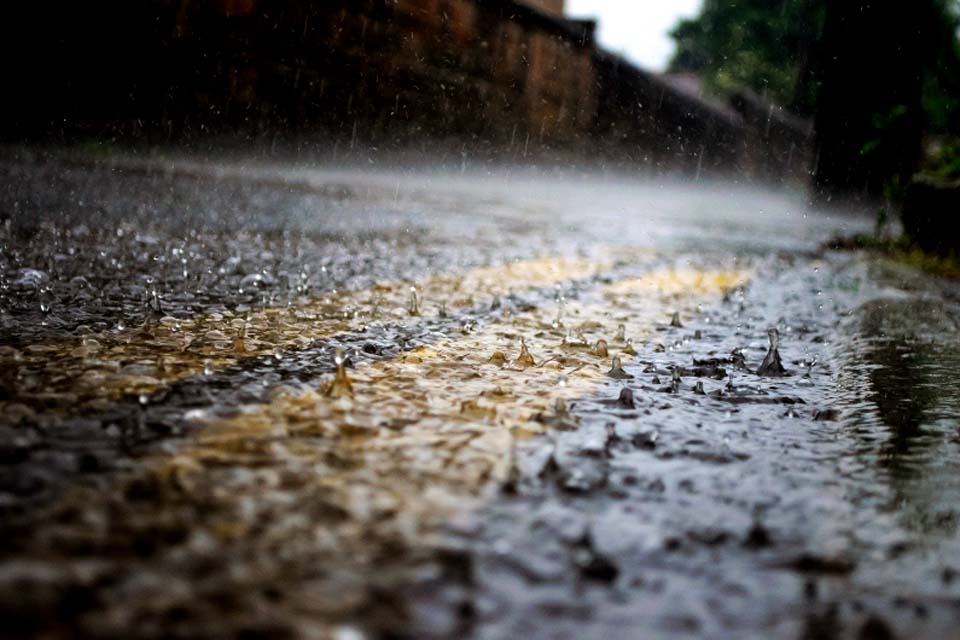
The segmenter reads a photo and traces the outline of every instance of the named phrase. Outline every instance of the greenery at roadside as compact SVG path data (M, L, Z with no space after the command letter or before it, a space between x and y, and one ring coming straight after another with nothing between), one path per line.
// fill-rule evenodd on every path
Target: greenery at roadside
M709 90L721 95L747 87L774 102L785 106L800 114L812 116L818 87L814 58L825 17L827 0L788 0L779 4L766 0L705 0L700 15L679 21L671 33L678 46L668 71L675 73L694 73L702 78Z
M879 233L874 234L861 234L850 237L839 237L826 242L823 248L834 250L864 250L878 253L898 262L914 267L932 275L945 278L960 280L960 256L954 255L941 256L922 250L904 236L895 238Z
M923 172L935 177L945 179L955 179L960 178L960 136L953 135L931 140L928 145L926 156L920 168Z
M848 51L826 51L824 31L828 15L828 0L705 0L700 15L678 22L671 34L678 47L669 68L670 73L696 73L710 91L722 96L746 88L801 115L812 117L817 111L825 70L825 60ZM900 5L892 16L902 15L906 26L908 14L923 15L924 31L920 45L923 49L919 57L923 68L916 71L923 75L922 94L919 99L925 143L921 169L942 177L960 177L960 38L960 0L930 0ZM895 133L911 115L906 104L892 104L878 112L864 113L862 139L854 142L864 163L882 166L891 146L899 147L902 142ZM872 48L896 45L888 42L843 42L844 47Z

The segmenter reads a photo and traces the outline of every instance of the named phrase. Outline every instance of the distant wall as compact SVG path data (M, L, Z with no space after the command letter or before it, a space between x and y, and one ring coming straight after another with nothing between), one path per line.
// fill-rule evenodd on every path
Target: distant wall
M749 144L750 132L743 121L734 113L677 91L658 76L638 69L620 58L600 51L596 53L594 62L598 88L596 116L593 125L593 134L606 155L621 156L654 169L678 169L688 174L752 172L753 167L752 152L760 151Z
M564 15L565 5L565 0L521 0L528 4L543 11L559 16Z
M760 150L755 156L754 172L763 175L772 176L796 183L807 183L811 177L814 159L814 130L812 121L804 120L766 101L749 91L740 91L731 97L730 106L741 116L749 131L751 148Z
M208 2L187 3L178 17L178 45L196 50L192 56L206 67L194 92L208 104L198 105L222 115L233 126L248 123L297 127L320 123L367 141L412 139L425 132L447 133L500 143L535 137L538 142L568 142L577 138L592 117L593 97L590 79L591 44L564 22L507 2L460 0L407 0L314 1L244 0L243 14L212 11ZM211 88L206 79L217 79Z
M519 2L512 0L102 0L90 4L37 0L16 8L15 28L6 33L13 44L5 57L12 115L2 125L6 138L68 136L116 131L124 135L163 140L236 132L260 135L275 131L346 147L404 145L432 149L438 138L466 148L519 158L548 151L572 152L690 173L723 171L776 177L791 174L790 146L805 148L795 158L806 158L806 134L789 123L773 126L751 106L736 110L686 95L661 80L595 47L593 23L562 18L563 1Z

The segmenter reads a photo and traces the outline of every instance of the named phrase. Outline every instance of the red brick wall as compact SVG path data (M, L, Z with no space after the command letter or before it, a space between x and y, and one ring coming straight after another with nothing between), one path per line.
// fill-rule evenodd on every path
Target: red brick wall
M562 15L564 11L565 0L523 0L528 4L534 7L556 15Z
M766 110L733 112L685 95L656 77L596 48L587 24L560 19L507 0L101 0L71 7L69 19L35 20L36 30L19 35L34 49L70 52L48 64L36 56L19 61L8 92L16 115L5 126L43 135L60 127L64 136L83 131L151 132L166 139L214 134L281 134L312 139L335 148L410 146L430 151L438 140L515 157L527 151L569 149L596 152L655 167L682 167L692 172L737 169L779 176L809 164L809 137L794 127L767 126ZM29 15L55 15L56 0L33 0ZM539 4L557 12L563 2L542 0ZM123 16L124 30L112 29L115 14Z

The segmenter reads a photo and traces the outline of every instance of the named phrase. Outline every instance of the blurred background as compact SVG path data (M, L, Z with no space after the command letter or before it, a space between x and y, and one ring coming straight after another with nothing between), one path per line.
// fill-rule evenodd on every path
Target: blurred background
M253 147L275 153L279 149L338 158L413 151L431 162L458 162L465 157L519 162L588 160L698 177L715 174L809 186L820 200L900 202L919 168L939 179L960 174L958 15L956 0L920 0L910 3L829 3L824 0L687 0L662 4L621 0L103 0L89 4L39 1L6 8L4 72L6 112L0 133L8 142Z
M596 637L957 638L960 619L960 420L960 336L960 0L22 0L5 4L0 27L0 541L0 638L587 638Z

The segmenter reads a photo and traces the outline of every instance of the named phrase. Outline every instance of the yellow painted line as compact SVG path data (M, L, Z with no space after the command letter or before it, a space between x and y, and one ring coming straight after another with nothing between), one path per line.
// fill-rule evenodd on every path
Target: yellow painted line
M238 501L269 501L280 479L273 476L296 470L297 495L306 518L314 518L308 496L322 496L322 508L348 514L340 524L325 524L325 533L350 553L365 553L394 539L409 545L419 544L453 514L470 509L501 486L510 471L512 448L517 439L543 433L550 428L533 416L553 416L556 399L568 401L590 394L606 381L612 355L621 355L625 344L616 340L617 324L624 324L626 335L642 338L674 311L688 312L748 278L743 271L659 271L606 287L580 304L571 304L562 330L554 330L550 310L523 313L478 325L475 332L416 350L399 359L373 363L351 372L353 395L330 396L322 389L299 394L279 389L269 404L246 407L236 418L210 421L170 457L156 461L162 476L176 475L180 483L207 499L226 504ZM270 483L252 474L247 482L224 484L221 477L238 468L269 469ZM601 338L608 342L608 357L563 341L568 330L592 345ZM524 367L518 360L522 336L537 364ZM254 535L246 524L237 524L228 531L229 537ZM507 355L505 364L490 362L497 351Z
M70 413L104 409L123 395L151 394L177 381L230 367L245 359L305 347L317 339L364 328L371 323L400 323L414 321L409 308L412 282L379 283L367 290L338 292L300 305L261 308L240 316L229 312L204 314L185 319L166 317L140 328L103 332L82 338L28 346L22 349L0 345L0 371L14 372L9 378L14 399L0 404L0 414L12 419L46 410ZM470 305L514 289L544 286L557 282L589 277L610 267L609 261L602 259L541 258L470 270L461 275L437 275L415 285L423 314L435 314L441 300L451 309Z
M608 380L611 355L621 354L627 343L618 339L618 324L638 342L673 312L692 313L698 303L708 303L751 275L740 271L664 270L589 291L567 304L562 327L554 328L555 308L486 318L473 331L389 360L366 364L350 372L353 394L327 393L329 387L303 392L280 386L268 404L244 407L229 420L193 415L201 428L187 439L164 443L130 478L107 490L77 487L59 501L68 514L80 507L84 518L60 518L55 505L32 554L58 557L57 537L108 551L125 564L124 552L139 535L153 538L166 531L190 533L186 541L162 545L158 555L141 566L179 580L214 558L228 557L231 565L214 573L218 588L226 581L245 592L244 602L256 602L261 585L277 585L285 596L270 604L304 637L332 637L337 624L369 605L372 585L392 583L383 573L384 559L411 558L429 552L440 524L481 505L509 476L516 441L572 424L549 424L557 399L572 400L598 391ZM192 607L198 592L191 589L178 596L164 592L163 607ZM138 598L115 605L129 616L150 607L151 598ZM148 500L128 500L127 481L148 489ZM576 345L581 340L592 346L599 338L608 341L607 357ZM533 366L517 362L522 338L534 360ZM496 273L489 272L469 286L482 289ZM476 296L478 290L463 288L459 293ZM533 417L545 413L548 424Z

